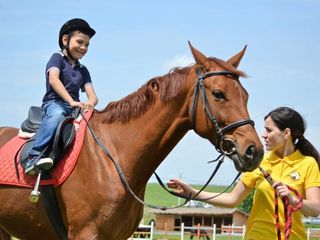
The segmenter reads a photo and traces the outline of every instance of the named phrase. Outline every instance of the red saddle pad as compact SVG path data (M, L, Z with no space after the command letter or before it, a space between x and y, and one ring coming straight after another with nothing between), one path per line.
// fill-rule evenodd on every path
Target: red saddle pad
M27 140L16 136L4 145L0 150L0 184L5 185L11 185L31 188L35 185L36 176L30 176L25 174L24 170L17 159L19 159L19 154L18 152L22 146ZM83 142L87 124L85 120L80 121L80 127L75 136L74 142L66 153L53 168L51 171L51 179L45 180L41 180L40 185L47 185L51 184L55 186L58 186L64 182L72 172L75 166L80 153ZM92 115L93 111L87 111L85 114L85 117L88 121Z

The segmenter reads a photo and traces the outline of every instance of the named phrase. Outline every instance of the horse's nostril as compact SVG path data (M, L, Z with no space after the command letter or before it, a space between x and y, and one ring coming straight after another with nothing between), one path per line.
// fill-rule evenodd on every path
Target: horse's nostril
M256 153L256 149L254 145L250 145L245 152L245 154L246 158L251 160L255 158L254 157Z

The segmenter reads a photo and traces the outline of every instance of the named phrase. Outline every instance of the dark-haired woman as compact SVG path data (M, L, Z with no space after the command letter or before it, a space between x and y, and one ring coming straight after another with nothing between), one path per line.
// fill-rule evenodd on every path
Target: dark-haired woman
M245 239L273 240L279 238L276 233L281 232L281 239L284 239L285 220L284 211L284 205L282 201L278 201L278 211L279 217L278 232L276 227L275 210L275 195L282 199L287 198L289 205L293 208L300 206L300 210L292 213L292 225L290 231L290 240L298 240L307 239L306 231L302 222L302 215L309 216L318 216L320 213L320 174L319 170L320 162L319 153L311 143L306 139L304 135L306 127L304 120L298 112L288 107L278 107L265 116L265 131L262 136L265 142L265 146L267 151L260 165L274 180L272 187L259 169L249 172L243 174L241 179L230 193L225 193L215 198L208 200L209 204L225 207L234 207L240 204L249 194L254 189L256 188L253 205L247 224L247 228ZM196 194L197 190L191 187L178 179L173 179L168 182L168 186L183 195ZM202 199L214 196L217 193L201 192L197 198ZM301 194L303 199L302 204L294 193L290 190L288 186L294 189Z

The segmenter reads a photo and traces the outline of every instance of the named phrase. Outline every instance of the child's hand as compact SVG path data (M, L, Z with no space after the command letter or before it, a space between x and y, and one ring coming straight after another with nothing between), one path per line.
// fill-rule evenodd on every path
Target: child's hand
M83 109L84 107L84 103L75 101L74 101L70 103L70 106L73 108L81 107L79 108Z
M87 102L85 103L84 104L84 109L93 110L94 106L94 105L88 102Z

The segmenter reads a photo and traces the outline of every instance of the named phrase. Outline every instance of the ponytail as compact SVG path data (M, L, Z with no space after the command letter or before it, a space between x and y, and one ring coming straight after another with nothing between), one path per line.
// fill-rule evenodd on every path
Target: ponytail
M304 155L313 157L317 162L318 164L319 170L320 168L320 157L319 153L315 147L303 136L299 138L297 143L295 145L298 150Z

